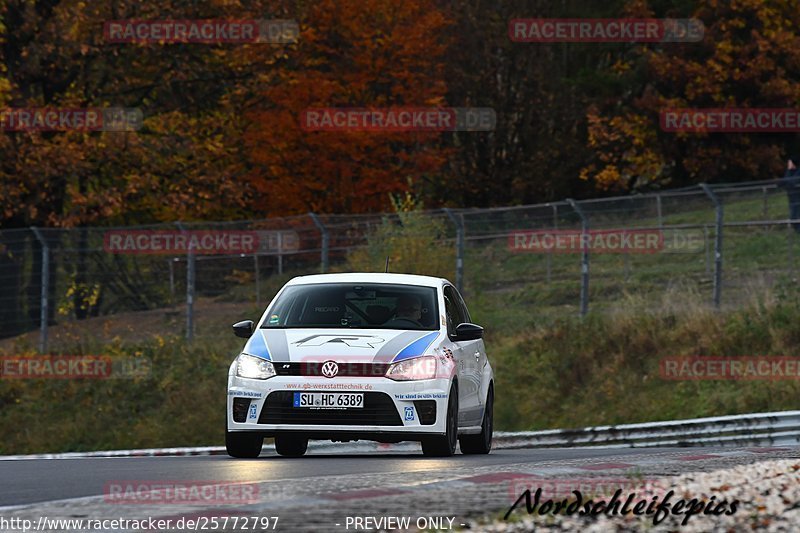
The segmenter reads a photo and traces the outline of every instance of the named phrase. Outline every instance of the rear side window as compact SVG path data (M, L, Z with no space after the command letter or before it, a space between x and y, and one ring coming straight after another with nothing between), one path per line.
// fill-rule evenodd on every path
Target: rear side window
M447 319L448 334L454 334L455 330L458 325L467 321L462 309L458 302L460 298L457 294L453 287L448 285L444 289L444 295Z
M460 309L460 314L463 318L463 322L471 322L471 318L467 307L463 299L458 291L454 288L451 289L455 295L456 299L456 303Z

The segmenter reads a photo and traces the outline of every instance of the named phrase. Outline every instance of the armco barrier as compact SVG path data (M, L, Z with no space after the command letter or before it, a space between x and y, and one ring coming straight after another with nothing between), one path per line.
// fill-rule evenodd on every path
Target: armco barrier
M695 446L749 445L755 446L772 445L800 445L800 411L778 412L749 414L609 426L524 432L499 432L495 434L497 441L509 448L592 446L619 447Z
M727 446L789 446L800 445L800 411L784 411L778 412L747 414L693 419L582 428L521 432L494 432L494 446L499 449L591 446L623 448L628 447L654 447ZM97 457L181 456L198 455L225 455L225 448L220 446L98 451L94 452L74 452L28 455L0 456L0 460L56 459ZM309 445L309 452L356 453L383 451L414 451L420 447L416 442L389 445L372 442L336 443L321 441L313 441ZM264 448L273 449L271 443Z

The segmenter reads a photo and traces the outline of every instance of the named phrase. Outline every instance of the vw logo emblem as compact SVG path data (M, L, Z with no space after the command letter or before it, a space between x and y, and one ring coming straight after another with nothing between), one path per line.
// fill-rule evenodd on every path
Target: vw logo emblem
M322 375L328 378L334 378L338 373L338 365L333 361L327 361L323 363L321 370Z

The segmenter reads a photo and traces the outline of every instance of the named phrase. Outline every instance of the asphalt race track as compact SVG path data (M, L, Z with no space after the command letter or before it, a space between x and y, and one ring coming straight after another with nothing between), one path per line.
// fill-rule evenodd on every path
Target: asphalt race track
M446 459L429 459L417 454L384 454L340 456L332 453L313 455L300 458L285 458L265 453L257 460L232 459L226 456L107 458L48 460L0 461L0 476L5 481L0 488L0 506L18 505L103 494L105 482L130 479L145 480L206 480L236 482L292 481L310 477L335 476L358 474L382 474L392 478L411 472L435 472L445 469L493 466L570 459L587 459L630 454L651 454L652 450L634 449L624 450L593 448L573 449L499 450L485 456L471 456L459 455Z
M316 452L302 458L283 458L265 451L258 460L240 460L214 456L0 460L0 518L21 518L144 519L152 516L167 519L247 516L278 517L277 531L339 531L368 530L355 527L357 517L409 516L412 522L423 516L450 520L443 523L457 529L470 520L501 517L525 486L574 480L603 479L625 484L625 479L651 479L697 471L707 471L772 459L800 457L800 448L640 448L506 449L493 451L490 456L458 456L438 460L404 452L394 452L347 455ZM229 482L255 484L256 496L252 501L232 503L218 499L203 502L171 501L108 501L108 484L135 484L181 481L188 483Z

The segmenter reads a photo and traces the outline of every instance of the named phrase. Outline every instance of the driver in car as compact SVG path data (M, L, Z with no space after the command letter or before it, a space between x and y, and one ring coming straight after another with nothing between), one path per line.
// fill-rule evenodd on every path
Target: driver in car
M421 326L420 320L422 315L421 304L421 300L418 296L412 295L403 295L398 298L397 303L396 316L389 321L384 325L392 327L402 327L411 323L417 326Z

